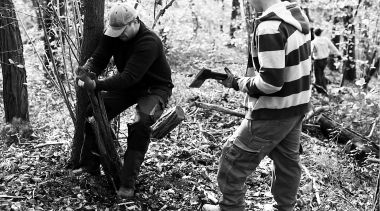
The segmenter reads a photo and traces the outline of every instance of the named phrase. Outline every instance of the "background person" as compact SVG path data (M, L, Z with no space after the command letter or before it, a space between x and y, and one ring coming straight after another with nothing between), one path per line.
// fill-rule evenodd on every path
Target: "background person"
M326 86L327 80L324 71L326 67L328 62L327 60L330 53L330 52L338 56L338 59L341 59L341 54L331 41L328 38L321 36L322 30L323 29L317 28L314 31L315 36L314 40L311 41L311 46L313 59L313 63L315 79L315 86L318 93L327 94L327 84Z

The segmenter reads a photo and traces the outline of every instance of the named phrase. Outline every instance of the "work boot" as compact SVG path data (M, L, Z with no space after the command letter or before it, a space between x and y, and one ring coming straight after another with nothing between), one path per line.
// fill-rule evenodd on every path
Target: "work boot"
M100 167L95 165L86 165L82 166L76 169L73 169L72 172L74 175L78 176L84 173L89 173L91 175L96 176L100 176Z
M202 210L203 211L221 211L220 207L218 206L220 205L216 205L207 204L203 205Z
M120 174L121 183L126 187L134 187L137 178L139 173L140 168L144 160L144 157L145 153L143 152L131 150L127 149L124 156L124 163L121 171Z
M134 189L132 188L128 188L124 186L121 186L117 192L117 195L122 198L124 199L128 199L134 197Z

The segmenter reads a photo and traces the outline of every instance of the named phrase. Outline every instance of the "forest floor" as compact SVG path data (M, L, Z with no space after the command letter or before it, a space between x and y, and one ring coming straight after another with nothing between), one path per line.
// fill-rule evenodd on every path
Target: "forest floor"
M197 68L187 72L182 71L186 66L199 67L200 63L190 62L186 65L173 67L173 79L175 87L169 106L180 105L188 115L186 119L166 137L159 140L153 139L150 146L137 181L135 198L131 200L119 200L107 184L104 174L98 177L88 175L74 176L65 168L70 156L70 148L74 130L71 119L63 102L57 91L50 87L34 62L27 60L28 82L31 128L20 122L0 125L2 129L2 137L0 141L0 210L184 210L199 210L203 203L214 203L220 195L216 181L217 167L222 145L240 124L240 118L204 109L198 109L190 103L195 100L219 105L242 112L241 103L243 95L222 87L214 81L208 81L199 89L187 89ZM314 117L306 122L309 126L302 131L310 136L302 136L301 140L304 152L301 156L304 167L298 196L298 204L296 210L336 210L340 211L355 210L365 211L372 209L372 200L376 187L376 180L379 173L378 164L370 164L359 166L352 157L344 153L344 145L323 136L319 129ZM342 125L351 128L363 135L368 135L374 120L379 114L379 78L373 78L370 85L373 90L361 91L355 83L346 83L345 88L338 88L342 73L326 70L327 77L331 82L329 89L331 93L329 97L322 96L313 91L312 101L315 107L322 106L330 106L331 110L324 112ZM257 169L247 180L248 191L246 195L247 210L265 210L265 206L274 202L270 191L271 175L271 159L265 158ZM132 108L121 115L122 128L119 135L120 149L120 157L126 148L126 123L132 120L131 116ZM213 63L205 63L211 67L223 72L221 65L228 65L231 70L242 70L245 66L244 62L221 64L215 58ZM312 181L305 170L314 177L319 188L318 197L312 185ZM370 139L379 144L380 133L377 128ZM0 111L4 111L2 95L0 96ZM28 139L21 138L28 130L31 134ZM225 54L234 55L233 51Z

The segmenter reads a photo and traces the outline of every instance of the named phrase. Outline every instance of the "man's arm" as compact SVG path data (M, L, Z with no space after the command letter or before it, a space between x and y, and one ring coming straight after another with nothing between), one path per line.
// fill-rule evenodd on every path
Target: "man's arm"
M132 55L127 62L124 68L124 71L119 74L114 75L105 79L97 81L96 85L97 89L109 91L111 90L124 89L129 87L135 84L140 81L145 74L156 59L159 53L159 45L158 41L152 37L150 38L145 38L144 40L140 40L133 51Z
M90 59L88 59L86 63L83 67L92 72L96 73L98 77L107 66L111 57L112 57L112 46L113 38L109 37L110 36L103 35L99 44L97 48L93 54Z
M282 34L278 30L270 29L262 29L258 31L258 58L260 66L259 73L256 77L243 77L237 81L240 90L254 96L266 95L274 93L280 90L284 84L285 56L285 46L286 40Z

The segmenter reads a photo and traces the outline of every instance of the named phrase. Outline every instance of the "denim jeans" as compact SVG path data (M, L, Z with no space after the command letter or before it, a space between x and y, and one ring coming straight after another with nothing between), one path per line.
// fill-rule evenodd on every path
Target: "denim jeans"
M247 190L245 183L247 178L256 168L264 157L268 155L273 160L274 168L271 191L277 204L276 208L281 211L292 211L296 203L296 196L298 189L301 176L301 169L299 151L301 128L302 119L305 115L298 115L293 117L285 119L269 120L250 120L244 119L238 129L231 138L224 144L219 164L217 179L219 187L222 193L219 203L221 210L226 211L241 211L245 209L245 194Z

